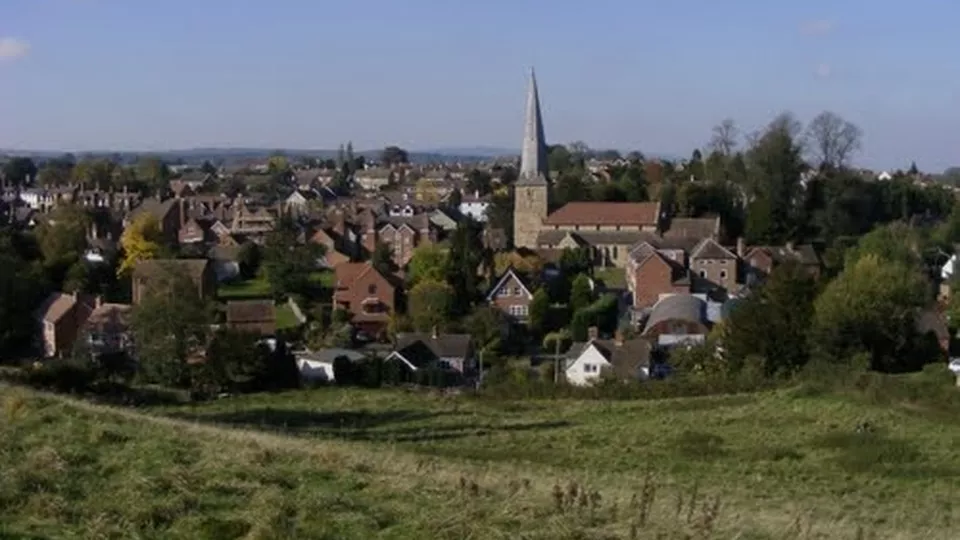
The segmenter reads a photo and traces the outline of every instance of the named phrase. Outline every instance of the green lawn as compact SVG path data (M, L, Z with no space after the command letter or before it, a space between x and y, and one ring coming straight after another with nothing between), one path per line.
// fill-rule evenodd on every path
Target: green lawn
M269 297L271 296L270 286L266 279L258 276L257 278L220 284L218 290L218 296L222 299L228 300L233 299L249 299Z
M960 430L959 416L913 404L868 402L862 395L815 394L794 389L750 395L634 402L538 401L497 401L396 390L325 389L236 397L198 405L154 408L151 413L104 407L0 385L0 538L238 538L531 539L732 538L755 539L956 538L955 486L960 475L955 456ZM876 427L872 433L857 434L855 426L866 419Z
M287 303L283 302L276 306L276 327L278 330L294 328L300 325L299 321L295 316L291 307Z
M623 268L607 267L596 267L594 270L594 278L603 281L608 288L626 288L626 283L625 272Z

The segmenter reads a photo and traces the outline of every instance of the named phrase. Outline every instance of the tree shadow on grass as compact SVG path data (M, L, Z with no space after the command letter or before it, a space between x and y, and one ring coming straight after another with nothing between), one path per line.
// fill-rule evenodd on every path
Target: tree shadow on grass
M932 463L913 441L890 437L882 430L859 433L851 429L850 431L833 431L813 439L812 446L834 452L833 461L846 472L858 474L878 474L903 478L956 477L960 472L956 467Z
M561 428L572 426L568 421L552 421L504 424L483 423L473 422L434 426L428 425L405 426L385 429L388 425L423 421L459 413L440 411L431 412L407 410L379 411L374 412L365 410L324 412L265 408L214 414L195 414L179 413L171 415L176 418L241 428L275 431L287 434L356 441L387 442L424 442L490 435L499 432L515 432Z

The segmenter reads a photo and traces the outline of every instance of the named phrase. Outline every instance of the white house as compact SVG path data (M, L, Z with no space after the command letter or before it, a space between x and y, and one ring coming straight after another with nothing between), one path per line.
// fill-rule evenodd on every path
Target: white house
M479 222L486 222L487 218L487 210L490 204L489 197L480 197L476 191L472 196L464 196L458 208L461 214L468 216Z
M568 382L575 385L589 385L597 381L605 370L618 378L626 380L643 380L649 377L650 356L651 348L646 340L639 339L625 340L619 336L611 340L592 339L586 342L574 343L567 354L567 364L565 370L565 375Z
M335 382L333 365L336 358L345 357L354 362L359 362L365 360L365 355L355 350L336 348L330 348L317 351L300 351L293 353L302 378L303 380L315 382Z
M952 277L955 271L958 256L954 252L950 257L943 265L941 268L941 277L943 281L949 281Z
M886 171L883 171L876 176L877 180L882 181L890 181L893 177L890 173Z

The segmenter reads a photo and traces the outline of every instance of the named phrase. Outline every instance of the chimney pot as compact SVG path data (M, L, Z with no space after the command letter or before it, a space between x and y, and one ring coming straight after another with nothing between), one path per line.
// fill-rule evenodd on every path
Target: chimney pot
M742 236L737 238L736 251L737 249L737 256L742 259L745 255L745 241Z
M786 249L791 252L794 251L794 242L792 241L788 241L786 244Z
M598 327L594 326L592 326L588 328L588 339L590 340L594 340L598 339Z
M615 334L615 345L620 348L623 344L624 340L624 336L622 331L618 330L617 330Z
M433 339L437 339L439 334L437 326L433 326L432 331L432 337Z

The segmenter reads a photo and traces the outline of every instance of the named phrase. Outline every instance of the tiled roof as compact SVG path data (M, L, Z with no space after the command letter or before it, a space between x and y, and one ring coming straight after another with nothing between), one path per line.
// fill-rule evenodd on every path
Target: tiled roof
M698 240L711 237L716 238L720 233L720 217L703 217L701 218L674 218L670 220L669 229L663 233L665 238L693 238Z
M636 226L653 226L658 223L659 209L659 202L628 203L624 202L572 202L565 205L548 216L544 222L547 225L613 225Z
M235 300L227 302L226 308L226 317L228 323L254 323L271 322L275 321L276 316L274 303L270 300Z
M635 378L638 374L641 367L649 366L651 348L650 343L644 339L634 339L617 342L617 340L602 340L598 339L587 342L574 343L566 356L573 361L580 356L584 350L592 344L611 365L615 374L621 379Z

